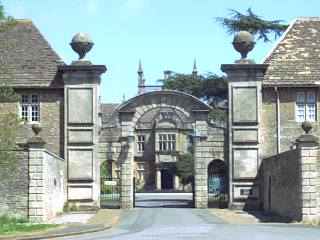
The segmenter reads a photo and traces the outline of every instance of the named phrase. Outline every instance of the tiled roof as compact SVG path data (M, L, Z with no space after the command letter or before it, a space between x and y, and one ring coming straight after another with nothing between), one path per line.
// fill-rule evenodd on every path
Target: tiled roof
M118 113L116 109L116 107L120 104L110 103L103 103L105 104L101 104L102 119L102 123L110 125L113 125L117 123L118 121Z
M5 66L13 77L13 85L19 87L31 87L35 86L40 87L45 87L58 85L62 82L57 75L57 66L64 64L60 57L55 52L33 23L31 20L18 20L12 31L4 33L0 31L0 41L3 43L8 43L12 46L0 49L1 64ZM0 81L3 81L8 77L2 72L0 75Z
M299 18L290 26L273 50L264 63L269 64L266 74L263 81L263 85L268 86L268 85L289 86L314 85L318 81L320 81L320 18Z

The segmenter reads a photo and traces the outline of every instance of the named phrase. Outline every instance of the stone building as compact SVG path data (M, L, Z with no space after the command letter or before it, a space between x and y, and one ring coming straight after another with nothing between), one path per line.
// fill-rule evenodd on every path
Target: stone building
M79 59L68 66L61 60L30 20L19 20L12 33L0 34L0 41L13 43L11 49L1 49L1 58L8 71L1 70L0 81L7 82L9 72L12 77L12 88L21 95L19 101L0 101L1 113L12 112L18 114L23 121L18 127L17 148L13 149L18 165L17 171L10 173L7 179L0 182L0 202L35 221L46 221L64 209L63 204L72 204L94 209L99 208L104 181L100 177L101 166L106 162L111 166L111 175L120 180L120 207L131 208L134 204L135 187L147 190L182 189L179 178L168 171L168 163L177 161L177 154L194 153L194 203L196 208L207 208L209 194L227 194L230 208L252 209L263 208L299 220L320 220L320 171L318 133L319 72L320 18L302 18L296 20L283 35L262 65L246 59L221 66L228 76L229 92L229 118L228 129L220 127L209 121L207 115L211 107L193 96L181 92L165 90L161 88L148 92L141 64L138 71L139 89L138 95L120 104L100 103L100 76L107 71L105 65L94 65L83 57L93 44L89 37L78 33L73 39L71 45L79 55ZM301 124L306 121L313 123L312 133L304 133ZM193 74L198 74L194 65ZM306 122L303 129L308 130ZM165 71L167 77L171 71Z
M300 18L293 22L283 35L262 64L257 64L247 61L242 64L232 64L222 65L222 70L227 73L229 80L229 151L230 207L243 207L248 208L257 207L284 215L296 220L319 220L320 209L319 192L320 188L319 175L320 177L318 151L319 147L317 137L319 133L318 121L319 117L319 60L320 18ZM312 132L313 136L306 134L300 125L306 121L311 122L313 126Z

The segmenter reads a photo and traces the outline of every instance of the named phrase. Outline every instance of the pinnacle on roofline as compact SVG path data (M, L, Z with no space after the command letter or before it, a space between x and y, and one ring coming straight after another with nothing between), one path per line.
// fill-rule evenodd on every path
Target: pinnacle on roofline
M138 73L142 73L143 72L142 63L141 65L141 60L139 60L139 64Z

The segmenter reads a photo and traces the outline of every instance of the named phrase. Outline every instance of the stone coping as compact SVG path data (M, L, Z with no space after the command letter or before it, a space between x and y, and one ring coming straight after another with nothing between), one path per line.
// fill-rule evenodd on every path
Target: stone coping
M65 162L65 159L64 159L49 151L45 149L31 148L28 149L31 151L41 151L46 153L61 161Z

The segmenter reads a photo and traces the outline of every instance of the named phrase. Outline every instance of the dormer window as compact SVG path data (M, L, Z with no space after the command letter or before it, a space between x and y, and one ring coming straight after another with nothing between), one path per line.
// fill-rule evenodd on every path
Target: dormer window
M20 106L20 118L26 122L32 123L36 123L40 121L40 102L39 95L37 94L23 94L21 95Z

